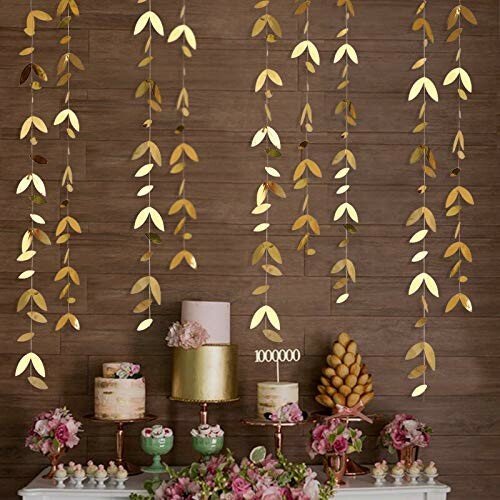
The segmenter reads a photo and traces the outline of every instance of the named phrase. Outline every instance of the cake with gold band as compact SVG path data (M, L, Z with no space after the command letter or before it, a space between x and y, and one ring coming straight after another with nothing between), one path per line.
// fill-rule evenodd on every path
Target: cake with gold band
M299 399L299 384L295 382L261 382L257 384L257 412L259 417L266 418L266 414L273 414L281 407L290 403L298 403Z
M95 378L94 413L97 418L105 420L132 420L144 418L146 411L146 392L145 379L140 372L140 365L127 362L112 362L103 364L103 376Z
M182 301L181 323L174 324L170 329L167 339L169 346L173 347L172 372L172 399L189 402L226 402L238 399L237 366L238 349L236 345L230 343L230 303L224 302L196 301Z

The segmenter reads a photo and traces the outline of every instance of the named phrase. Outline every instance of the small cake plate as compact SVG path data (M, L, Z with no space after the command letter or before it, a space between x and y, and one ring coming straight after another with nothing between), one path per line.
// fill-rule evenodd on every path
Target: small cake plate
M270 427L274 428L274 437L275 453L280 452L281 454L283 447L283 428L295 427L301 425L307 424L309 421L307 418L300 422L292 422L274 421L268 420L261 418L256 417L254 418L245 418L241 420L242 424L253 427Z
M116 452L117 456L115 462L117 466L121 465L128 471L129 475L137 475L141 473L141 469L138 465L125 461L123 457L124 455L124 429L126 425L137 423L146 423L157 419L157 415L147 414L142 418L138 419L112 420L98 418L93 414L84 416L84 418L92 421L106 424L114 424L116 427Z

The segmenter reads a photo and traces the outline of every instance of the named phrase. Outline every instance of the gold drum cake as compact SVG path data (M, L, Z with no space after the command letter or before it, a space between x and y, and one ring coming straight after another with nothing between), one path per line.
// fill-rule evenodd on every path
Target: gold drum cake
M124 362L103 363L103 377L95 377L95 392L94 409L95 417L106 420L133 420L145 417L146 396L145 379L140 372L140 366L132 363Z
M237 367L238 350L236 345L230 343L230 303L224 302L194 301L182 301L182 322L172 325L167 338L169 346L173 348L172 365L172 398L176 400L198 402L218 402L229 401L238 399Z
M299 397L299 384L295 382L261 382L257 384L257 412L259 417L264 418L267 413L274 413L281 407L290 403L298 403Z

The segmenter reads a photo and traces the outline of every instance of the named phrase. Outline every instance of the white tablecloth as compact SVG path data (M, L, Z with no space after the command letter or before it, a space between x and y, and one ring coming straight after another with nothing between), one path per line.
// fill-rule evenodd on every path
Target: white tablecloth
M434 500L446 500L450 487L440 483L429 485L423 482L416 485L405 484L401 486L397 486L388 481L384 486L374 486L374 480L369 476L360 476L355 478L346 478L346 486L341 486L335 496L335 500ZM116 489L112 484L103 489L98 489L85 483L83 489L76 489L66 481L67 487L59 490L51 481L42 479L42 472L34 480L18 492L19 496L27 500L100 500L123 499L129 498L131 493L144 493L143 484L145 480L151 478L151 475L145 474L130 477L125 484L125 489ZM322 475L320 467L317 472Z

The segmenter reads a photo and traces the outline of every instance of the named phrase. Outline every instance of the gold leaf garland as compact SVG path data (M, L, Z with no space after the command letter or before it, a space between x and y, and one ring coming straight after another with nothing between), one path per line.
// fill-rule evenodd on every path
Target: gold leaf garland
M444 258L452 257L456 259L449 273L449 277L457 280L457 292L447 301L445 312L450 313L459 303L467 312L472 312L472 303L469 297L462 290L462 286L468 281L468 277L462 272L464 262L472 263L472 253L469 247L462 239L462 222L461 218L464 207L468 205L474 205L474 199L470 190L463 186L461 177L462 167L462 161L466 159L465 150L465 137L461 127L462 113L462 102L468 99L467 92L472 94L472 81L470 75L462 66L462 35L465 24L478 25L474 13L460 1L450 12L447 21L447 30L450 31L446 41L450 43L457 42L458 46L455 57L455 67L448 72L443 82L444 87L456 81L457 87L457 128L452 147L452 152L456 157L456 164L449 175L456 178L456 185L448 192L445 202L446 216L456 218L456 224L454 234L454 241L445 249Z
M154 32L163 38L164 34L163 24L160 18L152 9L152 1L148 0L147 9L136 21L134 29L134 36L146 30L148 35L144 48L144 53L137 65L140 68L146 68L147 77L140 82L135 92L135 98L145 98L147 105L148 115L142 125L147 131L147 140L141 143L134 149L131 159L134 161L142 158L141 163L147 158L147 163L142 164L135 172L135 177L140 178L146 177L147 181L136 193L139 198L146 198L146 206L139 211L134 222L134 229L141 229L147 222L147 231L145 235L147 242L147 251L140 256L140 261L147 265L147 274L138 278L130 290L130 294L136 294L146 291L147 297L135 305L133 312L139 314L147 312L147 317L139 322L136 331L145 331L153 325L152 310L152 303L161 304L161 289L158 281L152 274L151 260L153 255L152 244L158 244L162 241L160 237L153 229L164 232L164 223L159 211L152 206L151 193L154 188L151 179L151 173L155 166L162 167L162 157L159 146L152 139L153 124L153 111L157 113L162 111L162 98L160 89L156 81L152 77L152 63L154 59L152 49ZM137 0L137 3L146 3L145 0Z
M349 0L337 0L337 6L343 8L345 23L343 27L335 36L339 39L343 38L343 43L336 49L333 60L334 64L343 63L340 82L337 86L337 90L343 91L344 97L336 104L335 114L342 117L344 128L341 137L344 142L343 148L335 153L332 160L332 164L336 169L333 179L344 182L336 190L336 195L340 197L343 201L337 206L333 215L333 221L336 222L343 219L344 236L337 246L343 250L343 257L335 262L330 272L333 275L343 275L333 284L333 289L341 291L336 300L337 305L345 302L350 298L349 287L349 282L356 283L356 271L355 264L349 256L349 248L351 235L357 232L355 224L359 223L358 213L355 207L349 200L350 185L348 178L351 171L357 170L357 164L354 152L349 147L350 128L357 126L357 111L349 96L350 76L350 64L358 64L358 57L355 47L349 42L350 26L350 20L355 14L353 3Z
M263 295L264 304L257 308L252 317L250 324L250 329L256 328L264 322L262 332L265 337L272 342L282 342L282 337L276 330L280 331L280 321L277 312L268 302L268 295L271 286L269 276L278 277L282 275L282 271L278 266L282 264L282 256L277 246L269 240L271 198L271 194L279 198L286 198L286 193L277 181L280 176L278 169L271 165L271 159L281 158L281 143L278 132L271 126L272 118L270 102L273 95L270 86L270 82L279 87L283 85L282 79L276 71L269 66L270 46L282 37L282 31L279 23L275 17L270 14L270 0L262 0L255 4L253 8L266 10L255 22L252 29L252 38L263 33L265 41L265 67L257 77L255 85L255 93L262 92L264 96L264 105L265 125L254 133L251 143L252 148L264 143L264 163L265 178L259 185L256 195L256 207L251 211L253 215L260 216L264 215L264 221L254 226L253 232L264 234L264 239L254 250L252 256L252 265L260 265L264 273L264 283L253 290L252 294L258 296ZM275 330L268 327L269 323Z
M169 270L176 269L184 260L191 269L197 269L197 262L193 253L187 250L186 246L192 235L187 229L188 219L195 220L197 216L196 209L192 201L187 198L186 187L186 170L190 162L196 163L200 160L194 147L185 140L185 119L190 116L189 103L189 94L186 84L186 60L192 57L193 52L197 47L196 37L193 31L186 23L186 4L183 0L179 17L180 24L173 28L168 37L167 42L170 43L180 40L182 61L181 86L177 99L176 108L180 118L180 123L175 130L175 134L180 136L180 141L174 148L169 158L170 173L174 175L180 174L181 178L177 194L178 198L170 206L168 214L174 216L178 214L182 215L175 228L173 234L179 236L182 241L182 249L170 260Z
M427 207L427 177L435 178L438 165L433 152L427 142L427 96L436 102L440 99L435 85L427 75L427 50L429 42L434 43L434 38L432 28L426 17L426 0L418 5L412 27L415 32L422 31L422 57L415 62L411 69L415 71L421 70L421 76L411 86L407 101L411 101L421 94L422 100L418 115L418 123L411 132L421 135L421 143L412 150L409 161L411 165L416 166L420 165L422 170L423 182L416 190L422 199L421 205L410 213L405 226L413 226L420 222L423 226L411 236L409 241L411 245L421 244L421 250L414 254L411 261L421 266L421 271L413 277L408 290L408 296L420 292L421 315L414 324L414 328L421 330L421 340L409 348L404 359L409 360L421 357L420 363L410 371L408 378L412 380L421 378L421 382L412 390L412 396L417 397L425 393L428 387L426 375L428 367L432 370L436 370L436 363L434 350L427 338L427 318L429 310L427 298L427 292L434 296L439 297L438 285L435 280L426 270L426 262L428 254L426 247L427 237L437 229L434 213Z
M65 249L60 268L54 277L54 281L60 281L64 283L58 298L66 304L66 311L58 318L55 328L56 332L63 329L67 325L78 331L81 326L78 318L71 310L71 305L76 303L76 299L72 294L72 285L80 286L79 275L71 259L71 251L70 242L73 234L82 232L81 226L76 218L70 214L70 195L74 190L74 182L71 155L71 141L75 139L77 134L80 130L80 123L77 115L71 107L71 80L72 76L71 69L81 71L85 69L81 59L72 51L71 46L72 35L70 29L73 17L79 16L80 12L76 0L60 0L56 13L61 19L58 27L65 30L65 34L60 38L59 43L66 49L60 57L57 66L57 75L58 79L56 86L65 88L64 106L55 117L53 124L63 126L66 145L65 166L61 180L61 187L64 193L64 198L60 205L62 213L57 225L55 235L57 244Z
M29 320L29 332L20 335L16 341L28 344L28 352L18 360L15 371L15 377L20 376L28 370L28 381L33 387L45 391L48 387L44 380L46 373L44 362L34 350L33 340L36 336L34 323L43 324L47 323L47 319L44 314L48 309L46 301L43 295L35 286L35 257L38 251L35 247L35 240L44 245L51 245L51 240L47 233L39 227L45 224L44 218L36 212L36 207L45 203L46 193L45 183L36 168L48 164L46 157L35 153L35 148L38 144L37 132L47 133L48 129L44 120L36 114L35 101L35 94L42 89L42 84L48 81L47 73L42 66L35 61L35 39L36 25L40 22L47 22L52 20L51 16L44 11L33 8L33 1L30 0L24 33L30 38L30 45L22 49L18 54L23 57L29 56L29 63L24 66L20 78L20 86L28 81L30 90L28 109L30 114L23 121L20 132L20 140L28 139L29 172L21 178L17 185L16 194L21 195L29 189L30 208L28 229L23 234L21 242L21 252L17 258L17 262L29 262L29 268L24 270L19 274L18 279L29 283L28 288L22 292L17 303L17 312L23 314L27 307L26 314Z
M293 173L294 190L305 190L300 216L295 220L292 226L292 231L297 231L303 228L305 232L300 239L297 247L298 251L304 250L305 255L311 256L317 252L310 245L311 235L320 235L320 227L318 221L310 212L309 173L318 178L322 177L321 167L309 156L309 135L313 130L313 112L310 102L310 92L309 73L315 74L315 65L319 66L320 62L319 52L315 44L310 40L309 33L310 24L309 19L309 11L311 4L311 0L304 0L295 9L295 15L305 15L305 19L303 31L304 39L295 46L291 55L292 59L305 55L306 88L305 95L305 104L301 111L299 124L304 132L304 138L298 146L300 153L300 159Z

